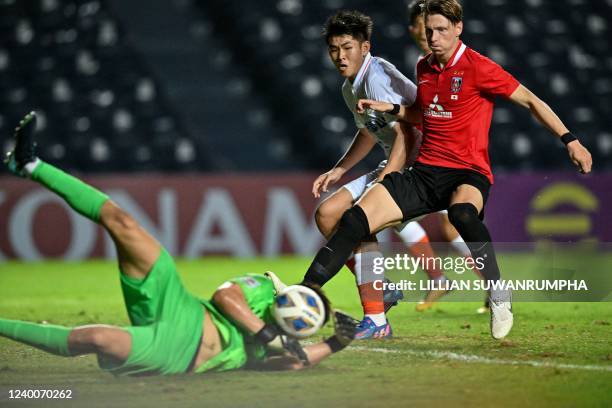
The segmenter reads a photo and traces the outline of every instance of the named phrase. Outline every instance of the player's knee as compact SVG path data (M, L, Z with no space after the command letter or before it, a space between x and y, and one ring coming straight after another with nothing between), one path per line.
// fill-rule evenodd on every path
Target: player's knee
M337 209L333 208L334 206L324 201L317 209L315 213L315 221L318 228L323 235L327 237L332 233L341 215Z
M96 350L100 351L104 351L110 344L110 337L105 330L101 329L102 330L97 330L90 334L90 343Z
M452 205L448 209L448 215L450 223L459 231L463 230L474 222L479 222L478 213L476 208L473 204L467 203L460 203Z
M70 336L70 339L73 347L75 346L81 349L88 349L91 351L99 351L104 349L108 344L109 339L107 333L103 328L95 327L85 327L74 329Z
M340 220L338 231L349 235L357 239L362 240L371 235L368 220L366 214L360 206L356 205L344 212Z

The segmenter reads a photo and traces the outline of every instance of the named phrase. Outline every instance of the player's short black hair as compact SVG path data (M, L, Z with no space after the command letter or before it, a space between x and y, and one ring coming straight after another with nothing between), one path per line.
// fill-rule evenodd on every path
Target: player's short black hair
M373 28L373 22L370 17L356 10L341 10L327 19L322 31L322 36L329 45L329 39L336 36L349 35L361 42L370 40Z
M423 16L423 10L424 4L426 0L414 0L409 3L408 8L409 24L414 26L416 22L417 18Z
M320 286L316 284L308 283L303 282L299 284L311 289L317 293L322 300L325 312L324 325L328 322L331 312L331 304L328 298L325 294Z

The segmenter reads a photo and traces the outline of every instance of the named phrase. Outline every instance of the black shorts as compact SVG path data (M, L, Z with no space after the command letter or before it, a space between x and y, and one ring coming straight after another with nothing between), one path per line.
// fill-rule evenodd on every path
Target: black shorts
M423 215L443 210L448 208L452 194L459 185L466 184L474 186L482 193L483 203L486 203L491 184L486 176L473 170L440 167L416 163L413 167L406 169L403 173L395 172L387 174L381 182L389 192L403 213L403 222ZM479 217L483 218L484 213L482 210Z

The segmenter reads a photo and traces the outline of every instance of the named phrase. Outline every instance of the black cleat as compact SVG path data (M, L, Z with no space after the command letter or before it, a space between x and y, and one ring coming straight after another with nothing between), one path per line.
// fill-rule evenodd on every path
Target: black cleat
M34 137L36 126L36 114L33 110L25 116L19 123L14 132L15 143L15 147L13 151L8 153L5 160L9 170L14 174L22 177L25 176L23 169L26 164L35 160L36 160L35 150L37 145L34 141Z
M400 301L404 299L404 295L402 291L398 289L385 289L383 293L384 311L386 313L393 307L397 305ZM385 277L384 281L387 285L393 282Z

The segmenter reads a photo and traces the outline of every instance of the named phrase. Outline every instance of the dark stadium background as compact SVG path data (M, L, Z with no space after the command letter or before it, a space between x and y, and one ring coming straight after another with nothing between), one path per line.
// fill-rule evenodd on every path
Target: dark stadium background
M136 1L104 0L0 0L0 147L8 151L13 127L24 113L35 108L39 115L40 156L49 162L107 186L125 189L154 220L158 194L164 187L182 189L181 178L202 180L190 191L200 200L212 188L228 188L231 194L241 195L254 177L297 177L286 182L308 223L315 203L308 195L310 180L319 172L329 169L343 152L356 130L340 94L341 80L329 62L319 29L328 15L340 8L359 9L374 18L373 54L386 58L411 78L418 52L407 33L407 14L405 1L205 0L164 0ZM612 0L464 0L465 26L463 40L471 47L497 61L546 102L593 153L595 175L583 179L576 176L562 145L522 109L503 101L498 102L491 129L491 157L498 180L488 211L494 238L525 240L555 237L571 240L609 240L605 225L612 225L610 213L603 204L607 201L612 163L612 55L609 44L612 33ZM0 173L0 218L6 227L17 214L25 191L3 168ZM258 248L252 253L266 253L260 241L259 220L271 206L250 201L245 192L235 204ZM576 218L566 227L530 231L529 217L535 212L559 212ZM0 256L15 257L16 234L8 227L0 231ZM71 238L41 237L37 233L38 246L60 245L48 253L61 253ZM536 199L547 188L563 190L547 208L537 208ZM515 215L507 204L520 191L528 191ZM68 217L56 208L44 220L58 223L57 230ZM524 230L504 237L504 224L509 219ZM373 166L380 156L375 153L361 169ZM175 221L186 229L193 220ZM512 187L503 195L505 179ZM179 242L190 231L179 231ZM285 241L282 251L292 251ZM262 190L267 183L258 179Z

